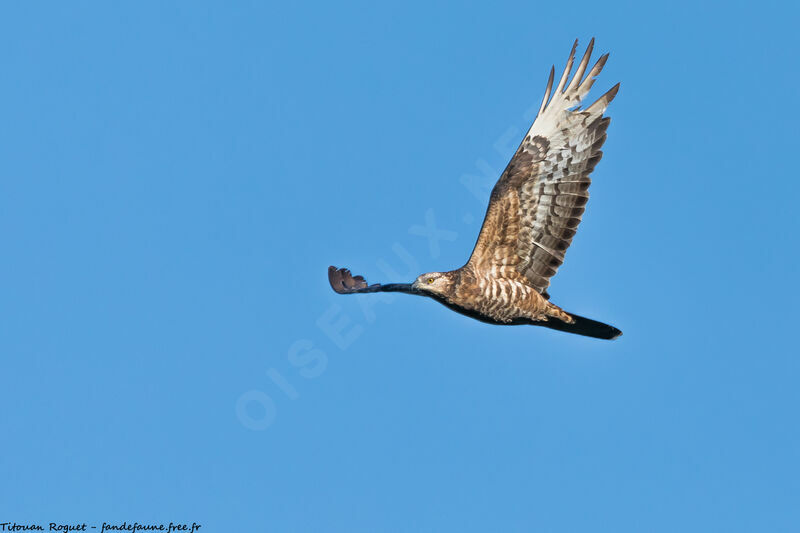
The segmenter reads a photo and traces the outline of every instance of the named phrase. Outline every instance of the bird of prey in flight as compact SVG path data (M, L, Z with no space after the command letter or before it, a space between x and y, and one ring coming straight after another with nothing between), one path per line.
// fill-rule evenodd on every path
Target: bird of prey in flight
M589 196L590 174L600 159L610 119L603 115L618 91L619 83L586 108L579 107L607 60L608 54L603 54L586 74L594 43L593 38L571 78L577 42L573 45L564 71L551 96L555 71L552 67L540 109L535 120L492 191L484 221L471 257L465 265L453 271L423 273L413 283L367 284L363 276L352 276L349 270L329 267L329 281L335 292L342 294L381 292L402 292L430 297L458 312L485 322L501 325L529 324L602 339L614 339L622 332L612 326L565 311L551 302L547 290L577 230Z

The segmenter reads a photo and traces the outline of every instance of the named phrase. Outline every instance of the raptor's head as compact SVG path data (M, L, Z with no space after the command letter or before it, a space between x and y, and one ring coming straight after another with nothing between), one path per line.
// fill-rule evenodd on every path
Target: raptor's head
M453 290L454 280L451 272L433 272L420 275L411 286L418 290L444 295L449 293Z

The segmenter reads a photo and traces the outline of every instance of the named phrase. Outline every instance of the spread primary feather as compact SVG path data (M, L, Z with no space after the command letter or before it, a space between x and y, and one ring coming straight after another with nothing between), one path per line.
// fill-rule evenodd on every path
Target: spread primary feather
M333 288L343 293L389 290L411 292L433 296L447 305L483 320L500 324L521 322L543 323L554 319L568 325L579 322L573 332L610 339L621 334L616 328L568 313L550 302L546 291L564 258L579 225L589 197L590 175L600 159L610 119L602 115L619 90L619 83L583 110L580 106L609 57L603 54L586 74L594 43L593 38L571 78L577 42L573 45L564 71L553 91L554 68L550 73L542 103L536 118L492 191L485 218L472 254L464 267L448 272L423 274L411 285L366 285L365 281L333 267L329 274Z

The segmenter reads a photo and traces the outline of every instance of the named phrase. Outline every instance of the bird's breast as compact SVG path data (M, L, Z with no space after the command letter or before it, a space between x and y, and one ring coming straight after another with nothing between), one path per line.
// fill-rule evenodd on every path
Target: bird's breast
M533 318L542 314L546 306L546 302L543 297L530 286L519 280L497 276L490 272L483 274L475 274L470 283L461 285L456 292L456 298L453 303L467 307L498 321L507 322L520 317ZM504 274L497 268L495 274Z

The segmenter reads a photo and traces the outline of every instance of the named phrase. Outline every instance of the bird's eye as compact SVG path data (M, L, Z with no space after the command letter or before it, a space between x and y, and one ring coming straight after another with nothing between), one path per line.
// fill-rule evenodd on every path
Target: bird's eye
M434 278L430 277L425 281L429 284L432 284L434 282Z

